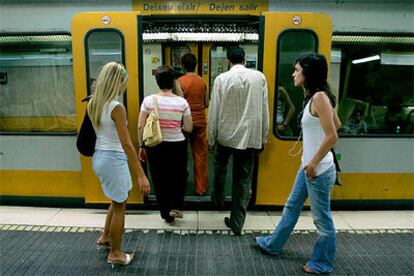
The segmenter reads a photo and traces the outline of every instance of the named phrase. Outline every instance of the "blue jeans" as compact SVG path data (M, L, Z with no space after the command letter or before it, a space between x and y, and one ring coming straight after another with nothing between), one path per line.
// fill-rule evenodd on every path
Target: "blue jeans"
M271 236L256 238L257 244L266 252L273 255L279 254L289 237L296 224L305 201L309 195L313 220L318 232L318 238L313 248L311 259L307 262L307 266L312 269L315 273L327 273L332 271L336 248L336 234L330 210L330 193L335 180L336 170L333 164L329 169L311 181L307 179L303 168L300 168L297 174L293 188L283 210L282 217L274 232Z

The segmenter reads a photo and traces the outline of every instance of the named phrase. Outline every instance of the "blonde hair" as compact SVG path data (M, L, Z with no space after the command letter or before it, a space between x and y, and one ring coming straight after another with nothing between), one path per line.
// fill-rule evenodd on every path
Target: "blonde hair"
M123 66L116 62L110 62L105 64L99 74L96 83L96 87L95 92L88 104L87 110L92 123L95 127L99 127L101 119L103 109L105 104L109 103L113 100L117 99L125 91L127 84L128 80L127 73Z

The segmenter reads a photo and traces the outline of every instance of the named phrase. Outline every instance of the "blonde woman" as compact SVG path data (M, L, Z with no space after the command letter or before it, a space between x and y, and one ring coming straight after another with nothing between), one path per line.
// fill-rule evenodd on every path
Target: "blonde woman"
M121 64L114 62L105 64L97 79L96 89L94 94L88 105L88 113L91 119L97 138L92 163L93 169L100 181L104 194L112 201L107 214L103 232L97 241L98 245L106 246L110 248L109 254L107 258L108 263L114 265L128 265L132 260L134 256L125 252L121 251L121 246L124 229L124 225L125 209L129 191L132 187L132 181L128 166L128 162L138 181L141 193L145 195L149 194L150 188L149 183L138 160L137 154L132 142L127 128L127 124L125 107L117 99L125 92L127 84L127 72Z

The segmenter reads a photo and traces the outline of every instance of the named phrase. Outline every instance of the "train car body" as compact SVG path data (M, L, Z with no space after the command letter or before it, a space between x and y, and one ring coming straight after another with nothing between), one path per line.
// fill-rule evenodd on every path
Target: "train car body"
M91 158L81 156L76 149L76 135L81 125L86 106L81 100L90 93L90 85L104 63L113 60L124 63L130 76L126 95L122 99L127 109L129 129L135 144L137 119L141 102L145 96L157 92L152 70L164 63L180 68L179 59L184 53L193 52L199 58L196 72L206 80L209 91L216 76L227 70L226 49L238 44L246 50L246 66L261 70L267 78L269 90L270 125L269 140L265 151L257 158L255 179L252 188L252 206L282 206L288 196L301 158L290 156L295 146L300 145L300 129L295 120L301 109L303 92L293 87L291 80L294 59L304 52L318 52L326 55L330 62L330 83L337 96L337 111L343 124L335 151L340 163L342 186L336 186L332 194L333 204L381 208L388 206L412 206L414 198L414 96L413 92L414 54L414 36L413 32L414 8L411 1L372 1L361 3L354 1L202 1L192 3L181 1L118 1L112 5L105 1L6 1L0 5L0 96L1 100L0 115L0 194L2 203L77 206L108 203L91 168ZM277 130L281 98L279 89L282 85L288 92L297 110L288 125L290 133L282 133ZM210 202L210 196L198 197L194 194L191 165L188 169L190 174L186 200L190 206L198 202ZM366 127L361 133L351 131L353 117L359 111ZM145 201L139 194L135 181L128 203L142 205ZM229 174L226 193L230 201L231 182ZM209 187L212 188L212 165L209 163Z

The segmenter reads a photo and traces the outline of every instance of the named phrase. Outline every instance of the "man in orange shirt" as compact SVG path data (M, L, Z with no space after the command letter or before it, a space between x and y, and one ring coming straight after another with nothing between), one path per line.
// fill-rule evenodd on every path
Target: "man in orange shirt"
M181 57L181 64L186 71L186 74L178 79L179 81L185 98L189 103L191 111L193 123L193 130L189 137L193 153L194 165L195 190L198 195L204 195L208 189L208 168L207 153L208 149L206 128L207 124L205 113L205 108L207 108L209 99L206 89L206 85L204 81L201 77L194 73L197 63L197 59L195 55L191 53L188 53Z

